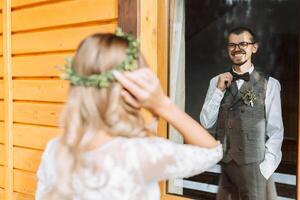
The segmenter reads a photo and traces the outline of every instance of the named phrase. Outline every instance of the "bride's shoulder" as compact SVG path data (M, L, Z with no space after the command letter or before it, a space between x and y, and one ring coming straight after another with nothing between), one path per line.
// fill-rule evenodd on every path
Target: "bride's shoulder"
M126 144L124 145L126 146L137 149L142 152L145 151L150 151L154 150L155 151L160 149L161 150L165 149L166 148L172 147L176 144L175 143L165 138L155 136L153 137L136 138L128 139Z
M58 137L55 137L49 140L46 145L44 150L44 154L48 154L46 155L50 154L50 153L55 151L55 150L59 145L61 138L61 136L56 136Z
M130 142L137 144L151 144L164 143L168 142L167 143L171 142L171 141L165 138L160 137L156 136L151 136L153 137L149 137L135 138L129 139Z

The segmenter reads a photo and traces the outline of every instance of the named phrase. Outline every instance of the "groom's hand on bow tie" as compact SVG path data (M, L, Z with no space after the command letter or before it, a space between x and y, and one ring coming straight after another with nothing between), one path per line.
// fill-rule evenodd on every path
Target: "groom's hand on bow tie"
M221 91L225 91L226 89L226 88L230 87L231 83L233 79L233 77L231 73L229 72L225 72L227 73L220 74L218 80L217 85L217 89L218 87Z

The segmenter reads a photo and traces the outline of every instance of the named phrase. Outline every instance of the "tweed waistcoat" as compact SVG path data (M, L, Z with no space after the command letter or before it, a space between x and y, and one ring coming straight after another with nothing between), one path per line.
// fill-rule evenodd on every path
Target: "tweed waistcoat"
M223 143L224 153L223 162L227 163L233 159L239 165L262 161L264 159L266 135L265 132L266 128L265 107L265 99L267 82L267 78L261 73L255 70L251 73L249 82L245 81L239 91L236 82L233 82L230 87L225 93L224 97L221 102L217 123L217 139ZM244 103L243 97L248 90L252 90L256 97L254 101L253 107Z

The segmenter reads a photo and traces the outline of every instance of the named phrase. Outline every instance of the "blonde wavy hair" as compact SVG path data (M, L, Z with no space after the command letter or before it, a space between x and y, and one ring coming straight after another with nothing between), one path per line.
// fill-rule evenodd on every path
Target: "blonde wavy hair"
M87 133L97 134L101 131L113 136L136 137L144 137L153 134L146 127L142 116L139 110L128 105L123 99L121 95L122 87L118 82L113 82L109 87L100 89L95 87L74 86L70 86L68 99L65 105L61 120L62 122L63 134L60 139L61 147L57 156L58 161L57 170L59 179L55 186L46 194L45 199L72 199L73 187L71 182L72 176L76 170L84 165L83 161L80 158L80 154L84 152L89 142L85 143L83 141ZM80 75L86 75L99 74L113 68L122 62L127 57L126 53L128 46L128 41L113 34L94 34L83 40L77 50L71 67ZM146 65L141 55L137 67L147 66Z

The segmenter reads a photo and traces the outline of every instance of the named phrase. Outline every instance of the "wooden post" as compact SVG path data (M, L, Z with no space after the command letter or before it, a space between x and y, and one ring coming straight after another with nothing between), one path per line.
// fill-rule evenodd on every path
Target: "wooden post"
M297 195L296 195L298 200L299 198L300 200L300 181L299 177L300 171L300 135L299 137L300 131L300 104L298 101L298 135L297 133L298 139L298 146L297 144L298 149L297 154L298 152L297 161L297 169L296 178L297 182L296 180ZM299 81L298 86L299 87L298 90L299 90L298 93L300 96L300 80L297 81ZM299 53L298 58L299 61L300 53L300 44L298 44ZM300 76L300 69L298 73L298 79ZM300 35L298 35L299 39L300 41ZM297 67L300 67L300 63L298 64L299 66Z
M159 76L160 81L165 93L167 94L169 93L168 88L168 71L169 61L168 57L169 53L168 49L169 43L169 36L168 32L169 28L169 0L158 0L157 21L157 74L158 78ZM168 126L166 121L162 119L159 120L158 129L158 135L162 137L167 138ZM160 187L162 198L163 199L167 199L168 197L166 196L167 190L167 182L165 181L160 183ZM173 196L170 197L173 199Z
M119 27L121 27L124 32L130 33L136 36L138 35L139 25L139 0L119 0L118 3L118 23Z
M13 198L13 130L12 132L13 124L13 118L12 114L13 104L12 106L13 101L12 90L13 92L12 81L11 56L12 55L11 50L11 0L4 0L3 3L3 48L4 76L4 119L5 123L4 127L5 135L5 199L9 200Z

